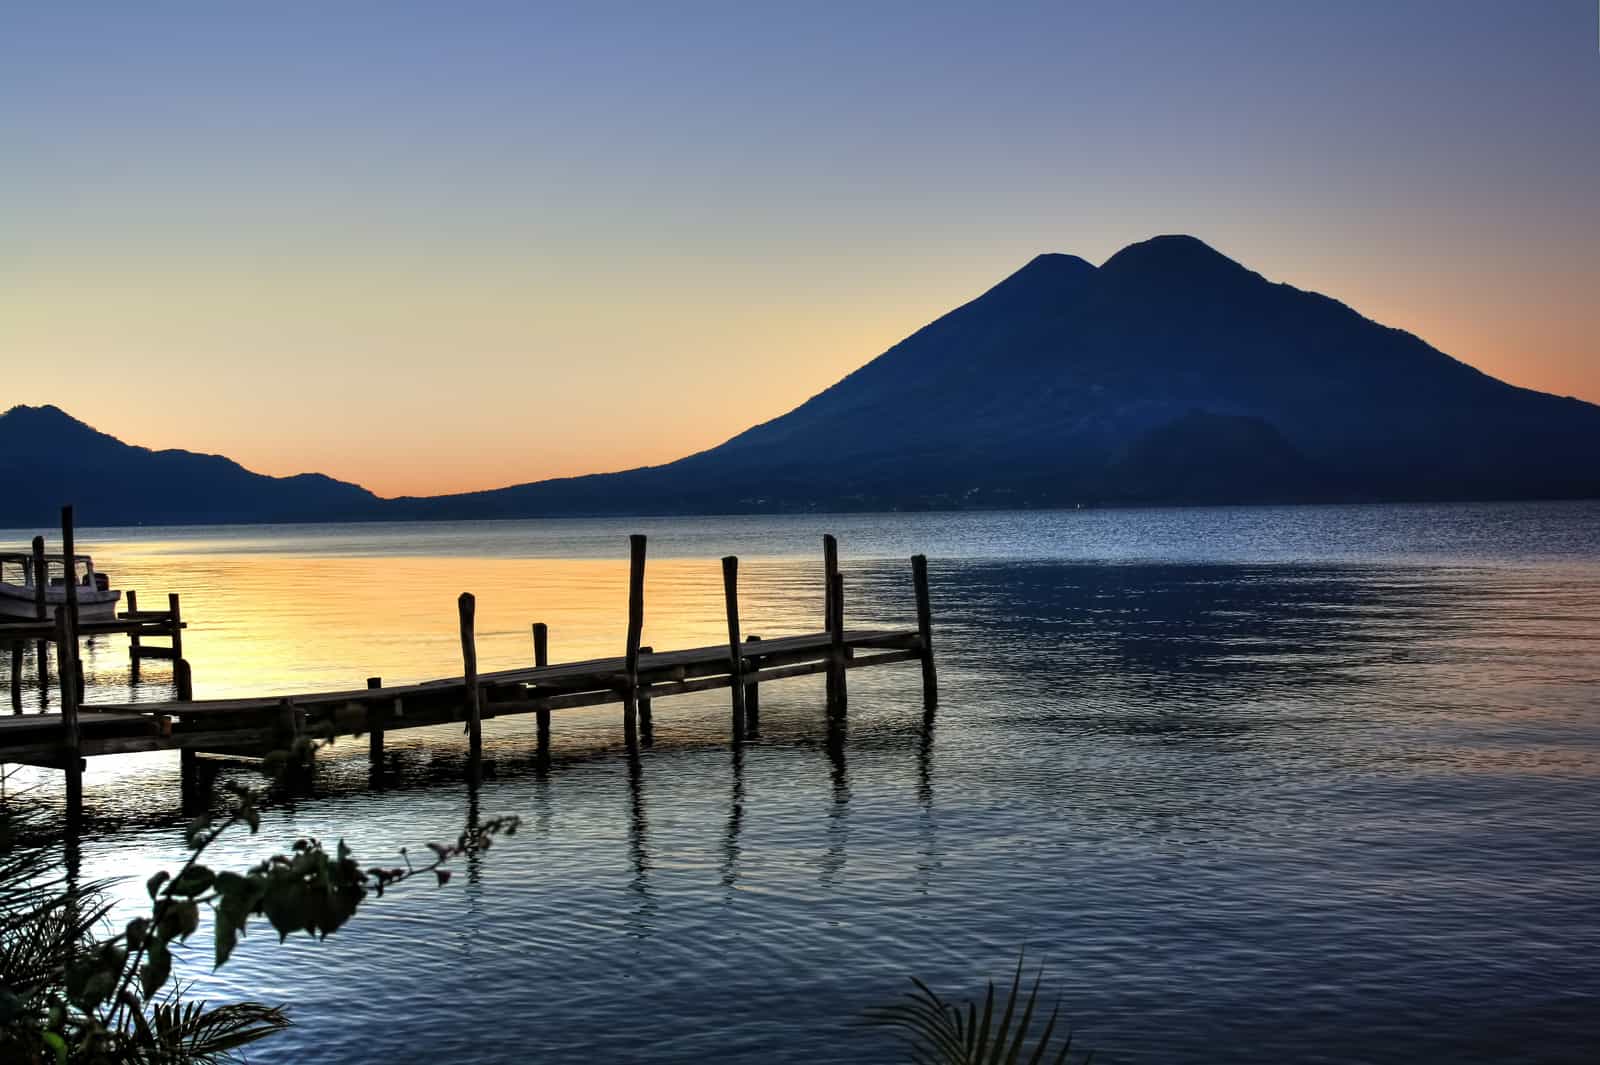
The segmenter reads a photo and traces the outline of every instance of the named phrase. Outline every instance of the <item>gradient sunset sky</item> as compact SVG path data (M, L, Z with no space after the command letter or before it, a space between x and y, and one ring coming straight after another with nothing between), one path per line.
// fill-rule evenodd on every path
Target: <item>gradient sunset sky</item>
M389 494L458 491L671 460L785 411L1044 251L1074 252L1094 262L1154 233L1189 232L1271 278L1322 291L1512 383L1600 402L1600 33L1595 2L1060 3L670 4L10 4L0 16L0 405L49 402L133 443L221 452L266 473L320 470Z

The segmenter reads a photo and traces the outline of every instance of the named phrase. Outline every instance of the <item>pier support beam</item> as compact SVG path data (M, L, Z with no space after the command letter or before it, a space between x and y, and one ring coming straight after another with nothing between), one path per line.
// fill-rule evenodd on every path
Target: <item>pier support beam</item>
M381 701L369 704L367 708L367 724L369 744L369 762L373 771L381 771L384 751L385 706ZM369 677L366 681L367 690L377 690L382 688L382 677Z
M824 534L823 539L824 569L824 604L823 629L829 633L833 632L834 599L835 579L838 575L837 540L832 534ZM835 669L830 665L826 675L826 703L831 713L837 701L836 691L838 678L842 675L842 669Z
M828 708L830 716L842 716L847 712L846 651L844 644L843 599L842 575L833 573L830 583L832 591L831 602L832 615L829 620L828 629L831 645L829 664L829 674L830 678Z
M481 757L482 749L480 696L478 680L475 641L475 598L472 594L463 592L458 599L461 644L464 664L464 684L470 757L475 764Z
M133 668L137 670L141 656L141 639L140 634L137 631L130 633L129 644L130 661ZM137 596L136 590L129 590L125 597L125 612L131 615L138 613Z
M638 701L639 722L643 739L648 744L652 738L651 734L653 729L653 702L649 692L649 687L645 686L641 691ZM638 650L641 657L653 654L653 646L643 646Z
M631 747L637 743L638 692L638 662L644 615L644 573L646 553L646 537L642 534L631 534L630 539L630 561L627 640L625 658L624 729L626 743Z
M927 560L924 555L918 554L911 557L916 603L917 621L920 640L920 657L922 673L924 708L929 715L936 709L938 701L937 680L931 631L931 610L927 570Z
M537 669L549 666L548 643L548 626L541 622L532 624L532 634L534 649L534 662ZM547 756L550 740L550 712L547 708L536 711L537 725L537 747L540 755Z
M736 736L742 736L745 728L745 689L738 600L738 558L731 555L722 559L729 648L730 689L733 730Z
M744 685L744 711L746 730L749 735L755 735L759 728L760 705L759 700L759 683L750 679ZM754 659L754 652L760 648L750 646L759 644L761 637L753 634L746 637L745 643L751 654L750 664L753 670L757 668Z

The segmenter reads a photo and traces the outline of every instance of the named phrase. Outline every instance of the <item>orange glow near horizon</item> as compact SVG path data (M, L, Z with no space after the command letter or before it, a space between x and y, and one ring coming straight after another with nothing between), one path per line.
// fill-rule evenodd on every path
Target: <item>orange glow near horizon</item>
M255 471L280 476L314 471L361 484L381 495L435 495L663 463L708 447L800 404L939 315L977 295L1028 258L1022 253L921 279L889 270L896 283L876 286L863 268L854 285L812 291L814 306L796 298L727 313L710 293L678 303L658 292L624 315L596 307L553 324L534 305L517 311L511 293L474 301L461 292L413 297L401 321L378 327L398 312L350 304L342 322L292 306L245 339L228 333L243 308L213 281L207 315L151 305L152 290L99 291L96 317L67 322L58 305L68 294L39 285L32 302L0 329L0 347L38 351L64 346L105 369L64 382L58 361L33 361L11 369L5 402L51 403L130 444L224 454ZM1291 257L1281 246L1258 249L1266 264L1222 242L1219 249L1276 279L1340 298L1371 319L1415 333L1442 351L1513 384L1600 402L1600 363L1593 346L1600 324L1578 294L1581 278L1518 286L1542 292L1542 299L1518 298L1492 278L1457 272L1440 277L1406 273L1273 268ZM192 357L225 344L234 349L226 361ZM333 355L341 344L364 352L341 361ZM431 352L465 348L461 357L435 359ZM152 365L171 370L152 381Z

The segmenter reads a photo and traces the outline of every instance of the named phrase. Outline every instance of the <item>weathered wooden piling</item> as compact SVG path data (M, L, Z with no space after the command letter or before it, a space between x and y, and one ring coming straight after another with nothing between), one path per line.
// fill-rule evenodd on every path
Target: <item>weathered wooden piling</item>
M759 682L752 678L746 680L744 687L744 709L746 730L752 733L759 728ZM747 657L751 659L752 668L758 671L758 664L754 661L756 648L751 646L759 643L761 639L760 635L751 634L746 637L745 643L750 652Z
M843 584L841 575L835 572L830 579L831 595L830 599L831 613L828 624L830 643L829 673L831 680L828 693L828 706L830 714L841 717L847 710L846 651L844 640Z
M24 644L20 641L12 644L11 656L10 694L13 713L21 714L23 707L23 691L22 678L24 662Z
M45 555L45 542L43 536L35 536L31 542L32 563L34 578L34 594L35 620L42 625L47 621L47 603L48 567ZM36 642L36 663L42 700L49 685L47 639L40 638Z
M461 643L464 666L463 680L467 718L466 730L469 736L469 753L473 760L480 759L482 750L480 694L477 671L477 659L475 643L475 598L472 593L463 592L458 599L458 607Z
M911 557L919 637L924 706L925 710L930 713L936 709L938 701L937 679L932 638L931 610L926 557L920 553Z
M386 710L385 704L380 700L370 704L366 710L369 745L369 761L373 769L380 769L382 764L385 737L384 733ZM377 690L382 688L382 677L367 677L366 684L367 690Z
M653 702L648 685L643 685L640 690L638 701L639 720L641 728L648 738L649 732L653 727ZM644 646L639 649L640 658L655 653L652 646Z
M141 655L141 638L138 632L130 633L129 651L130 659L134 669L138 668ZM137 597L137 590L129 590L125 597L126 612L130 615L138 614Z
M183 633L184 625L182 619L180 597L178 593L168 593L168 599L171 633L171 655L175 660L183 658Z
M548 649L548 627L545 623L539 622L532 625L535 668L543 668L549 666ZM550 709L544 708L536 711L537 727L537 741L539 751L547 753L550 739Z
M738 558L731 555L723 558L722 563L729 650L730 693L733 725L735 732L742 733L745 726L745 695L743 650L741 643L738 597Z
M824 534L823 539L824 569L824 593L823 630L832 633L833 629L835 579L838 575L838 563L837 540L832 534ZM837 702L836 692L838 679L842 674L842 669L829 668L826 675L826 704L831 711Z
M626 742L631 746L636 742L639 658L644 616L644 575L646 552L646 537L642 534L631 534L630 539L630 559L627 637L624 664L624 729Z
M198 751L187 747L180 750L180 778L185 797L185 807L199 806L199 780ZM179 658L173 661L173 681L177 700L184 703L193 702L192 670L187 660Z

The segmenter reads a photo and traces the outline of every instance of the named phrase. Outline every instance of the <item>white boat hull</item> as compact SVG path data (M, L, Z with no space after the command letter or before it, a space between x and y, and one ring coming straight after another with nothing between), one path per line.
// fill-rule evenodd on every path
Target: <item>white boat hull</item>
M32 587L0 582L0 620L29 621L36 619L35 594ZM113 620L122 592L113 589L105 591L80 585L77 589L80 620ZM53 620L56 609L65 604L65 588L58 586L46 588L47 617Z

